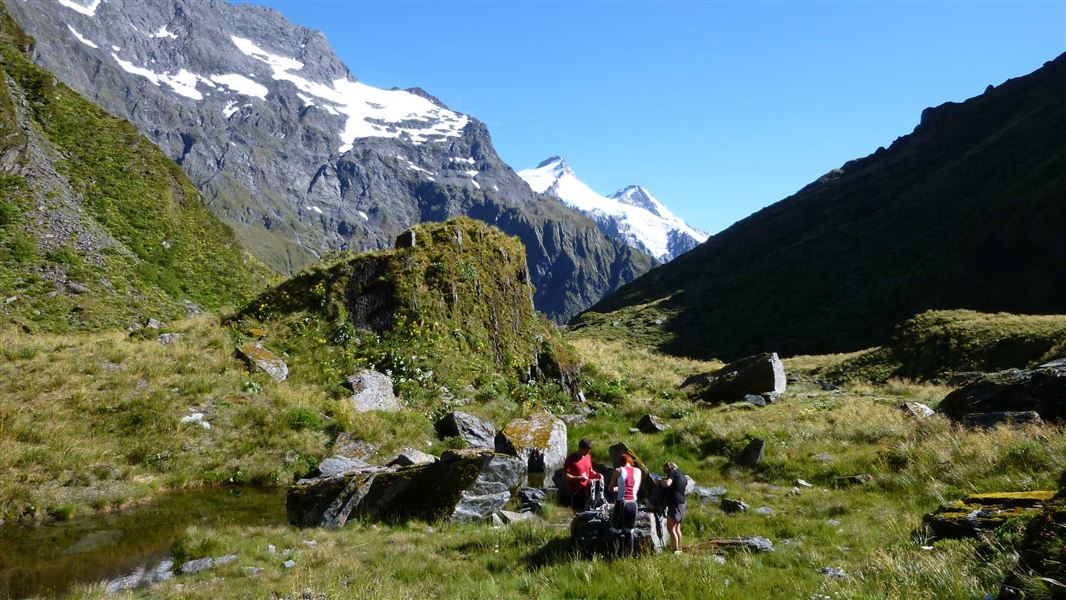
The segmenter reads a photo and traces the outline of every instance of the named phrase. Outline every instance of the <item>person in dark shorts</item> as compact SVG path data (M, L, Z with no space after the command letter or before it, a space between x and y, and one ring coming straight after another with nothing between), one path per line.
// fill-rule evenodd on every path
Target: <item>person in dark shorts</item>
M570 501L573 512L580 512L585 510L588 502L588 488L590 480L595 477L591 457L592 441L587 438L582 438L579 443L577 451L569 455L566 459L563 466L564 474L570 496Z
M659 485L665 488L665 496L664 500L667 518L667 528L671 538L675 554L680 554L682 550L682 536L680 527L685 515L687 505L685 499L685 494L687 486L687 477L673 462L669 462L664 465L664 471L666 475L659 480Z

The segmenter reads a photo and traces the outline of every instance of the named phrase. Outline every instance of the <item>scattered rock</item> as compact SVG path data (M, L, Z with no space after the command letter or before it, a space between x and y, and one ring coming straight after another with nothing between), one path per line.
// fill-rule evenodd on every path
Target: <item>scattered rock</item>
M828 577L845 579L847 576L843 569L839 567L821 567L818 571L822 574Z
M181 418L179 423L191 423L200 425L203 429L207 430L211 429L211 425L207 420L206 422L204 413L198 412L193 412Z
M1058 358L1043 364L1039 365L1039 368L1066 368L1066 357L1062 358Z
M495 448L497 452L517 456L525 462L528 472L537 473L551 473L563 466L567 453L567 429L565 423L547 412L541 412L524 419L516 419L496 435Z
M1009 518L1038 513L1055 495L1055 491L1033 491L1029 492L1004 492L973 494L962 499L944 504L935 511L924 516L923 521L928 527L934 539L973 537L984 531L992 530L1001 525Z
M720 505L722 510L727 513L747 512L749 506L745 502L735 499L722 497Z
M1061 401L1066 395L1066 367L1052 366L1029 370L1013 369L985 375L964 385L944 398L937 410L955 420L963 420L968 415L979 413L1015 413L1036 412L1043 420L1056 421L1066 421L1066 402Z
M348 386L354 391L350 401L358 412L379 411L394 412L402 408L400 403L394 394L392 380L386 375L370 369L365 369L347 378Z
M406 230L398 236L395 241L394 247L398 249L401 248L412 248L416 246L416 233L414 229Z
M831 462L833 459L832 455L825 453L820 453L812 456L813 459L819 462Z
M765 392L760 394L767 404L771 404L776 402L781 399L784 394L783 392Z
M150 318L145 321L144 326L146 328L158 330L162 327L162 322L154 318Z
M237 348L236 352L238 357L250 366L257 368L265 372L276 381L284 381L287 379L288 371L287 365L282 359L271 352L257 345L249 344L243 344Z
M837 477L836 481L839 486L851 486L867 484L873 480L873 476L869 474L863 473L847 476Z
M179 567L178 573L184 575L195 573L211 569L214 567L214 560L211 558L200 558L202 559L191 560L186 562Z
M840 391L841 387L831 382L824 379L815 379L814 382L823 391Z
M348 432L342 432L337 435L333 445L333 452L336 456L366 460L375 454L379 450L377 446L364 440L360 440L353 438Z
M302 543L305 547L310 548L314 548L318 546L318 542L315 540L302 540Z
M784 393L787 383L783 364L776 353L769 353L749 357L733 362L714 372L693 375L684 381L681 387L690 397L714 404L730 403L740 401L748 394L760 395L766 392Z
M411 448L405 448L388 464L391 466L406 466L426 464L432 463L437 461L437 457L429 454L417 449Z
M829 525L833 527L838 527L841 525L841 521L840 521L836 519L827 519L826 522Z
M3 303L8 305L13 303L17 301L19 297L15 296L10 296L12 297L7 297Z
M248 576L253 576L263 572L263 568L251 566L244 568L244 573Z
M267 547L267 551L271 554L275 554L276 552L276 547L272 544L268 544Z
M761 395L747 394L743 397L743 401L751 405L759 407L765 407L767 403L766 399Z
M636 427L632 427L628 430L630 434L642 433L640 429Z
M650 434L663 432L670 428L669 426L662 423L661 419L657 416L649 414L645 414L638 422L636 426L639 431Z
M574 426L583 425L587 423L587 416L582 414L566 414L558 416L565 423L570 426Z
M802 479L797 479L796 481L796 485L800 487L808 488L812 488L814 486L813 485L806 481Z
M757 465L762 461L764 455L765 445L765 441L759 438L755 438L735 457L733 461L736 465L749 467Z
M70 292L76 294L85 294L90 292L91 290L87 287L81 283L68 281L65 285L66 289Z
M296 562L294 560L290 559L285 561L282 564L283 568L287 569L291 569L295 567L296 566Z
M506 524L510 524L521 521L536 520L537 518L534 514L527 512L516 512L504 510L500 510L496 514L500 516L501 520Z
M458 437L464 441L468 447L477 448L495 449L495 441L496 431L494 425L490 422L465 412L457 411L446 415L436 422L435 428L439 436L443 438L450 437Z
M215 566L224 566L233 562L237 560L238 556L234 554L232 554L219 557L214 559Z
M716 486L710 487L695 485L689 485L686 489L686 495L692 495L699 498L706 503L717 503L727 493L727 489L723 486Z
M907 416L915 418L926 418L932 416L936 412L931 408L923 403L913 402L900 403L899 407Z
M721 538L706 540L690 547L690 551L701 553L715 553L729 551L766 552L773 552L774 548L772 540L759 536L744 536L746 537L726 538Z
M765 516L771 516L775 514L774 508L764 506L763 507L759 507L754 510L754 513L759 514Z
M1001 425L1009 426L1014 425L1039 424L1043 422L1039 414L1034 411L1021 411L1019 412L1007 412L973 413L967 414L962 417L962 422L965 426L973 428L982 428L991 429Z
M162 333L157 337L157 341L161 344L168 345L180 340L182 334L176 333Z
M955 387L961 387L973 382L977 381L985 377L986 373L978 371L971 371L967 372L954 373L948 380L948 385Z

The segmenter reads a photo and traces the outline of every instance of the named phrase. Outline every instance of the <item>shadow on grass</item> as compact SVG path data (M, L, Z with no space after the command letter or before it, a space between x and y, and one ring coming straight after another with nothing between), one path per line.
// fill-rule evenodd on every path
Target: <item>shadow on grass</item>
M563 537L550 540L539 549L525 557L525 561L529 570L538 570L545 567L568 563L581 558L569 537Z

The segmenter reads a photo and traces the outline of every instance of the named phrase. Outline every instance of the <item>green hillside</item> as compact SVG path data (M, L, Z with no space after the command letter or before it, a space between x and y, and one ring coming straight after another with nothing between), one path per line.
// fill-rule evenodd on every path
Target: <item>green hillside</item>
M700 357L730 358L770 350L792 355L851 351L887 342L895 324L928 309L969 309L987 312L1046 314L1066 312L1066 242L1060 232L1066 227L1066 111L1066 56L1061 56L1029 75L1013 79L963 103L948 103L925 111L916 130L865 158L849 162L791 196L739 222L691 252L651 272L601 301L571 323L575 329L590 327L608 335L627 336L631 331L669 353Z
M208 212L194 186L174 163L126 122L110 116L33 64L29 56L34 45L0 5L0 53L4 78L0 78L0 295L0 323L18 323L27 328L60 331L123 327L147 317L170 319L199 308L213 308L241 301L267 283L269 271L240 247L229 228Z

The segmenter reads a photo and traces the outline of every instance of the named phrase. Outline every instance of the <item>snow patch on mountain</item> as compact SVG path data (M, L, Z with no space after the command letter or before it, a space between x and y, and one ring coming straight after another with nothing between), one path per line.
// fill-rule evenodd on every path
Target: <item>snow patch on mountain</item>
M180 69L176 74L160 73L133 64L120 58L117 54L111 53L112 57L122 69L129 73L145 78L158 87L162 84L165 84L178 94L194 100L203 100L203 95L196 89L197 83L202 82L203 78L185 69Z
M96 49L99 47L90 40L81 34L72 26L68 24L67 26L69 30L74 36L77 40L89 47Z
M265 99L268 93L268 89L264 86L245 76L238 74L227 74L223 75L212 75L209 80L225 86L229 89L243 95L256 97L260 99Z
M330 85L311 81L295 73L303 69L304 64L298 60L265 50L252 40L232 35L231 40L240 52L269 66L274 80L291 82L301 92L330 103L334 114L340 113L347 117L344 128L339 134L342 144L337 150L342 153L350 149L356 139L375 137L404 137L417 144L432 140L439 141L445 138L459 137L468 120L466 116L440 107L420 96L401 90L383 90L346 78L332 80Z
M163 24L156 32L151 34L151 37L156 38L167 38L176 39L179 37L177 35L167 30L167 27Z
M693 228L671 212L657 199L641 186L631 185L608 197L600 194L581 181L561 157L551 157L535 168L519 171L518 175L524 179L534 191L548 194L560 199L563 203L584 213L594 220L607 235L615 237L663 262L669 261L706 240L709 235Z
M87 16L95 16L96 11L103 0L94 0L87 5L80 4L74 0L58 0L59 4L65 7Z

